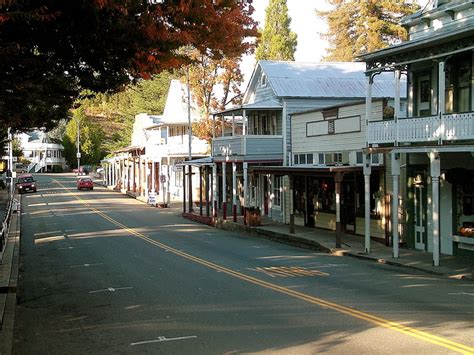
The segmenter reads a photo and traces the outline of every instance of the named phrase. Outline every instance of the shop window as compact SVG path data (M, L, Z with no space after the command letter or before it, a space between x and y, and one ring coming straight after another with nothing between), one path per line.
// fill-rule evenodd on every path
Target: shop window
M325 164L325 154L323 153L318 153L318 164L323 165Z
M300 155L296 154L294 156L294 165L298 165L299 163L299 156Z
M313 164L313 154L311 153L307 154L306 155L307 164Z

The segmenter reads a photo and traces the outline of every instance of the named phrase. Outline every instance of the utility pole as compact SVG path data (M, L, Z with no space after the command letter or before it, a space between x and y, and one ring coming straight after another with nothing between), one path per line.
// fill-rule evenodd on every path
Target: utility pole
M190 100L191 100L189 75L189 65L187 68L187 102L188 124L188 145L189 143L188 150L188 160L191 161L192 159L192 136L191 113L191 104ZM189 189L189 212L191 213L193 210L193 206L192 183L192 167L190 164L189 167L188 183ZM183 165L183 170L185 170L184 167Z
M76 117L77 129L77 143L76 141L77 147L77 155L76 153L77 161L77 170L79 176L80 170L80 161L81 157L80 148L80 128L79 121Z

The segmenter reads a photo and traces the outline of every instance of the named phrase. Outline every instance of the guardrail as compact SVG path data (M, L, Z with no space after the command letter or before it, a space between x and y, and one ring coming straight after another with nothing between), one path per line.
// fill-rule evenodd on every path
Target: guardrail
M7 210L1 226L0 235L1 240L0 241L0 255L3 255L3 252L5 248L8 236L10 222L14 207L16 211L18 209L17 205L19 202L13 198L10 198L7 205Z

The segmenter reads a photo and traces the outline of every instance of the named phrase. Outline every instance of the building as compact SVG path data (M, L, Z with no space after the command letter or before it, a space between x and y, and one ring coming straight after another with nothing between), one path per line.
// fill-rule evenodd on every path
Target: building
M64 155L64 147L60 144L52 142L49 138L47 133L42 131L37 130L17 135L25 158L31 162L26 169L29 173L48 172L61 172L64 170L66 163Z
M440 253L448 255L474 254L474 97L473 93L474 85L474 4L469 1L439 1L432 1L422 10L403 19L402 23L408 30L408 40L381 50L365 54L360 58L367 63L366 72L369 82L367 93L368 106L373 105L370 92L377 82L379 73L393 71L397 79L403 74L407 76L408 105L406 118L401 117L401 112L396 111L393 119L383 120L369 116L367 153L391 151L389 189L392 196L393 210L399 212L392 215L394 228L394 256L398 256L399 239L407 243L409 247L433 253L433 265L439 265ZM397 92L401 83L397 80L394 87Z

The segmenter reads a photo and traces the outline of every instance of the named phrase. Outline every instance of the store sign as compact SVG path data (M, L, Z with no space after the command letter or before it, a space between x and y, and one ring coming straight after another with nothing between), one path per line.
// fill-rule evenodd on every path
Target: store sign
M150 192L148 196L148 204L153 205L157 204L156 203L156 193L152 192Z

